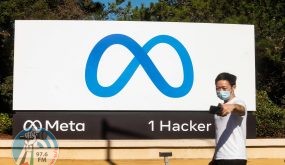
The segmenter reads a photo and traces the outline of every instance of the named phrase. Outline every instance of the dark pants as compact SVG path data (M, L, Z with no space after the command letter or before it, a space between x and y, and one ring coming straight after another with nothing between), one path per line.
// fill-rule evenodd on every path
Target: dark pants
M210 165L245 165L247 164L247 160L238 159L234 159L230 160L223 159L221 160L214 160L210 163L213 163Z

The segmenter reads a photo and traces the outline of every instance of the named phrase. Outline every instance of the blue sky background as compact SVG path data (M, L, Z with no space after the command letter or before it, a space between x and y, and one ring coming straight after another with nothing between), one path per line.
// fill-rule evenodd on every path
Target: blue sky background
M125 5L130 1L133 7L137 7L136 6L140 7L142 3L147 7L148 7L151 2L155 3L159 1L157 0L125 0L125 2L121 5ZM95 2L101 2L107 5L108 2L114 2L117 0L92 0Z

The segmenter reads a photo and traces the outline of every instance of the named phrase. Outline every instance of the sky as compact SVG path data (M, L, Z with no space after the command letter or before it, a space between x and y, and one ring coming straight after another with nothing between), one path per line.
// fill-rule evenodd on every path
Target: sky
M140 7L142 3L147 7L148 7L151 2L158 2L158 0L125 0L124 4L128 4L126 3L130 1L133 7L137 7L136 6ZM107 4L109 2L114 2L117 0L92 0L95 2L101 2L105 4Z

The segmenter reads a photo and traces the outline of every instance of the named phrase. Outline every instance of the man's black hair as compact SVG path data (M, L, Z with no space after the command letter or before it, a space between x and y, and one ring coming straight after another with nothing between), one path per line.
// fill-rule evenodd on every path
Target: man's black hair
M227 80L229 82L231 86L236 85L236 83L237 77L235 75L228 73L225 72L221 73L216 77L215 82L216 83L221 80Z

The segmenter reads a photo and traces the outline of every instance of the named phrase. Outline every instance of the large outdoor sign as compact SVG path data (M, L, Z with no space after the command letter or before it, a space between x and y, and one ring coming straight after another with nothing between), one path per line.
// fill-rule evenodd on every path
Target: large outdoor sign
M126 22L104 21L50 21L31 20L27 21L15 21L15 32L14 77L13 107L15 111L13 128L14 136L23 130L39 130L43 129L51 132L59 139L146 139L211 138L215 136L214 116L208 112L210 105L216 105L221 102L216 95L215 78L220 72L228 72L237 76L237 87L234 93L246 102L248 113L248 138L255 137L255 121L251 111L255 111L255 74L254 27L250 25L162 22Z
M237 75L237 82L236 95L244 100L249 111L255 110L255 82L254 27L250 25L210 24L157 22L127 22L104 21L16 21L14 67L14 81L13 110L109 110L120 111L125 110L194 111L207 111L210 105L215 105L220 101L216 96L214 80L217 75L222 72L228 72Z

